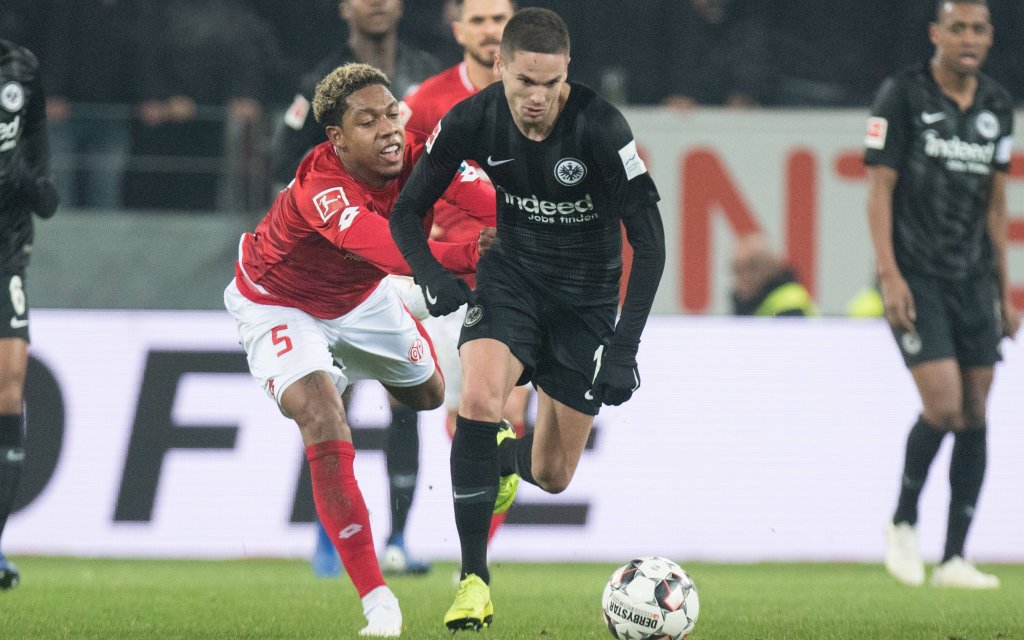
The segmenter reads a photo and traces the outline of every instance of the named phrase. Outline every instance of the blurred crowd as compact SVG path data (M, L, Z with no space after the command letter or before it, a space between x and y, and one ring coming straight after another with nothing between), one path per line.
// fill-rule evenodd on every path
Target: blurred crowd
M273 130L296 93L300 78L348 40L349 25L339 16L339 0L5 0L0 9L0 35L30 48L39 56L45 78L56 176L64 188L63 201L72 207L221 210L258 210L269 198L268 168ZM630 0L522 0L518 6L545 6L566 17L574 41L570 77L589 84L617 104L660 105L683 109L717 106L736 108L777 107L866 107L882 79L899 67L931 55L926 26L934 14L934 0ZM432 55L436 72L458 62L463 54L451 35L453 0L406 0L397 28L399 46ZM989 0L997 38L986 69L1024 103L1024 1Z

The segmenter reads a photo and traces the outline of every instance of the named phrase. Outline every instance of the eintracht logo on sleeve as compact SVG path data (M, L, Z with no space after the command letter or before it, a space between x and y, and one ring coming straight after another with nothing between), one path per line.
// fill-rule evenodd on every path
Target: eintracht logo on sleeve
M20 111L24 104L25 95L22 85L16 81L11 81L0 87L0 104L6 111L14 113Z

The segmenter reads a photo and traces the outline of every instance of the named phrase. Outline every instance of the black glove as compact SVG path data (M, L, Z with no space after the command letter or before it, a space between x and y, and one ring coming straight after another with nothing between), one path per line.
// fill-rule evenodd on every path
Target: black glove
M635 350L623 347L617 347L614 343L604 349L596 370L590 395L595 402L608 405L619 405L627 401L640 386L640 378L635 357Z
M424 277L416 275L414 279L417 284L421 286L428 310L432 316L438 317L446 315L455 311L461 306L469 301L471 297L471 290L466 282L445 269L441 268Z
M42 218L48 218L53 215L57 207L59 199L55 184L47 177L36 178L26 162L20 158L9 166L7 173L0 180L0 210L5 211L23 210L27 209L33 211Z
M35 178L34 187L28 197L28 203L31 208L36 214L42 218L48 218L52 217L56 210L59 203L59 197L55 186L51 179L47 177Z

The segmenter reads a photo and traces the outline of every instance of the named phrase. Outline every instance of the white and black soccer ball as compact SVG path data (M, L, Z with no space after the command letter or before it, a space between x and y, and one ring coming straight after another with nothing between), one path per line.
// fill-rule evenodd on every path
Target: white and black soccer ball
M602 604L605 622L612 635L619 640L679 640L688 636L693 629L699 612L698 594L692 578L677 563L662 557L640 557L632 560L614 571L603 591Z

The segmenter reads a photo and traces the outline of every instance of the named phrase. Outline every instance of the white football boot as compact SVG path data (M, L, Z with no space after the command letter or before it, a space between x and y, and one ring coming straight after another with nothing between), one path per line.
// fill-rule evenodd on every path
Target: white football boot
M973 589L996 589L1000 587L1000 581L997 576L981 572L971 563L959 556L954 556L945 562L936 566L932 575L932 585L938 587Z
M925 579L925 568L919 550L916 528L908 523L894 524L890 522L886 528L886 543L885 566L889 573L901 583L911 586L919 586L923 584Z
M387 586L383 585L374 589L362 599L364 614L368 623L359 633L360 636L381 637L399 637L402 629L402 616L397 599Z

